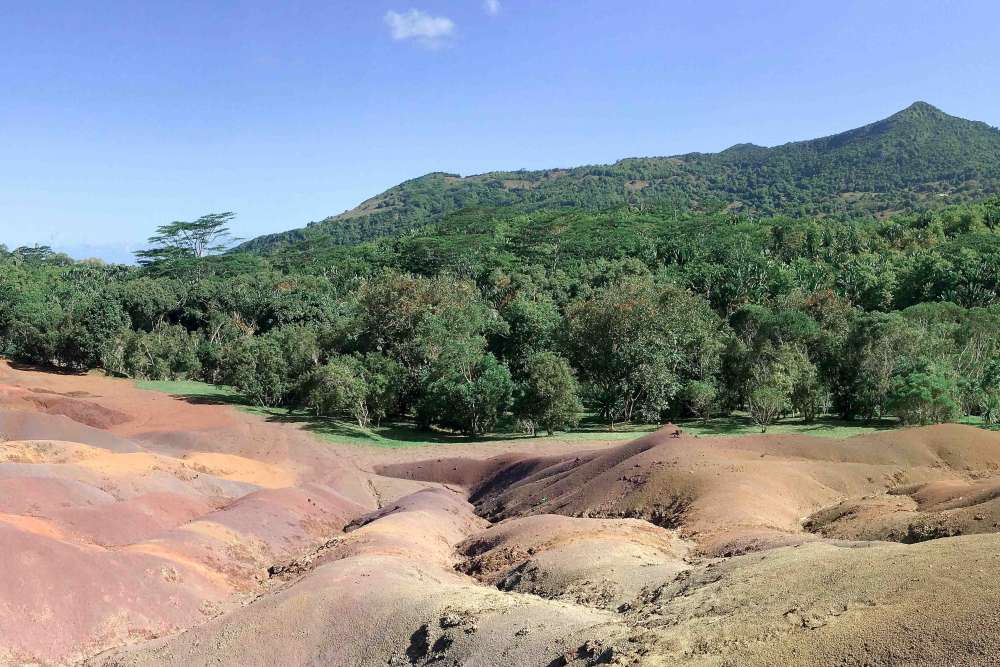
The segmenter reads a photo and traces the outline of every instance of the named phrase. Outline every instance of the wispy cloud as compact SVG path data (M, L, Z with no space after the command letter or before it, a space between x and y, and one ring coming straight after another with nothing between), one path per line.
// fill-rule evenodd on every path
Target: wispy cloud
M500 0L484 0L483 7L487 14L491 16L496 16L500 13L501 9L501 5Z
M412 40L431 48L441 46L446 38L453 34L455 27L454 21L446 17L433 17L415 8L403 13L388 11L385 15L384 19L390 30L392 38L397 41Z

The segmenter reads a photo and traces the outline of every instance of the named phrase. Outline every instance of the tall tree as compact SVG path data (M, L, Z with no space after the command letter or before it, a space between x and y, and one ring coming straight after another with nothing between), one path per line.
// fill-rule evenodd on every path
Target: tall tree
M235 216L232 212L206 214L194 221L175 221L158 227L155 234L148 239L150 248L136 252L139 263L145 266L171 260L199 258L224 251L239 239L232 236L228 226Z

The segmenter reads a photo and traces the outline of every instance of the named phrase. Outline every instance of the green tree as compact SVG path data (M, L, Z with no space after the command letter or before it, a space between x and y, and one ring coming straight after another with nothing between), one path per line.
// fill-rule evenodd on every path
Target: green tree
M1000 358L990 361L979 383L979 408L982 412L984 421L989 424L994 424L1000 422Z
M718 401L718 390L713 382L701 380L693 380L687 383L684 391L684 395L692 412L699 417L706 423L710 420L713 412L716 409Z
M579 421L583 408L578 393L578 384L570 366L565 359L552 352L537 352L528 358L525 365L524 379L519 383L518 395L514 408L515 415L526 423L532 425L532 434L537 427L543 429L551 436L555 430L564 430L574 427Z
M236 342L225 350L223 359L224 379L257 405L265 407L281 406L295 387L288 379L288 368L280 346L275 339L263 337L249 337Z
M590 298L573 304L567 309L563 335L564 345L587 388L587 394L597 405L601 416L613 426L616 421L630 421L636 418L657 421L678 393L688 375L703 376L701 353L710 345L715 345L711 323L719 324L704 300L676 287L657 288L646 278L624 280L598 291Z
M1000 197L993 197L984 202L983 207L983 221L985 225L991 229L995 229L1000 228Z
M894 264L885 256L872 254L852 255L839 269L836 281L838 287L848 300L866 310L887 310L891 308L893 297L897 283Z
M957 381L953 370L932 362L919 361L911 364L896 375L893 380L888 405L889 410L898 416L904 424L925 424L949 421L960 415Z
M817 367L809 361L805 355L801 354L799 361L796 365L790 398L791 406L802 418L805 423L811 423L829 406L829 393L821 381Z
M196 379L202 367L198 352L201 340L197 334L192 334L179 325L159 325L152 332L124 330L106 350L104 360L104 367L110 372L133 378L154 379Z
M852 323L850 331L844 341L842 354L839 362L834 401L843 418L859 416L869 420L882 416L885 412L894 377L903 366L935 346L934 341L927 338L926 333L919 325L909 321L898 313L872 313L859 318Z
M135 253L141 265L145 266L174 260L195 259L222 252L238 240L231 235L229 225L235 216L232 212L206 214L194 221L175 221L158 227L155 234L148 238L149 248Z
M100 367L114 340L124 331L128 329L129 321L120 304L111 294L103 294L86 295L70 305L64 320L59 324L59 344L56 354L62 364L82 368Z
M793 407L796 396L803 403L804 417L808 413L811 417L815 417L815 407L810 403L817 400L814 395L818 393L815 367L810 361L802 348L793 344L774 344L767 342L753 351L747 394L747 404L751 417L765 433L768 426Z
M440 354L429 367L418 406L418 418L427 425L436 424L472 435L480 434L492 428L510 405L513 386L510 372L490 353L484 352L481 346L470 340L455 340L445 343Z
M446 275L430 278L385 271L364 281L353 295L356 318L357 347L360 351L382 353L401 364L414 378L439 356L447 341L462 338L480 338L503 328L502 320L484 302L475 284Z
M492 346L500 358L507 362L512 368L520 369L534 353L552 348L554 334L561 320L560 313L550 298L544 295L531 298L519 294L499 311L508 326L495 336Z
M302 404L303 382L321 361L317 330L311 327L292 325L279 328L259 336L247 336L230 344L222 354L225 381L237 388L257 404L263 406L276 406Z
M788 396L783 387L765 384L765 380L755 380L751 386L748 395L748 410L752 419L760 428L762 433L766 433L768 428L772 424L788 409Z
M369 417L377 426L386 418L399 413L407 390L407 375L405 370L400 364L385 356L377 353L369 353L363 357L363 377L366 387L365 400Z

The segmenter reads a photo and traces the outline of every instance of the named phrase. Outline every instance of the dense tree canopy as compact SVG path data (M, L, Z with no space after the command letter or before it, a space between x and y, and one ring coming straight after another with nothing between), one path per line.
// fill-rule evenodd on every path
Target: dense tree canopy
M429 426L476 434L518 420L531 431L571 428L583 411L597 413L610 424L747 411L765 428L782 415L797 414L808 420L828 412L863 421L892 415L910 423L944 420L961 413L1000 420L1000 234L996 199L983 202L876 218L751 217L721 208L698 213L628 207L596 212L464 209L411 233L354 246L309 246L264 257L241 252L197 257L197 249L139 267L75 261L41 247L0 252L0 353L19 360L68 368L95 368L133 378L189 378L231 384L257 404L302 409L364 425L405 418Z

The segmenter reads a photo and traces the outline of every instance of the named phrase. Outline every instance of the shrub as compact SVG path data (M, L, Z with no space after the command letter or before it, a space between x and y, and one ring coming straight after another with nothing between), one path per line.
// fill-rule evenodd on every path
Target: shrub
M941 423L954 419L960 415L958 396L958 384L953 371L938 364L926 362L917 362L898 374L893 381L888 406L890 410L897 415L904 424L920 424Z
M200 337L187 331L184 327L177 325L160 325L150 332L127 330L121 333L107 349L104 355L104 366L108 371L134 378L159 380L170 379L192 379L197 377L201 369L201 362L198 355Z
M750 389L748 400L749 413L754 422L760 426L762 433L784 413L788 405L787 393L778 387L761 384Z

